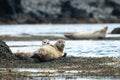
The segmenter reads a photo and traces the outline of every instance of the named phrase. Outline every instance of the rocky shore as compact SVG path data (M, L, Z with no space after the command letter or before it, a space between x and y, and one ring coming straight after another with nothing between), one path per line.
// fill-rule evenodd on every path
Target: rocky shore
M1 0L0 3L0 12L1 10L0 17L0 24L23 24L44 23L80 23L119 23L120 21L119 16L120 18L120 1L118 0L82 0L46 0L16 0Z
M0 79L4 74L4 76L8 76L8 78L12 76L17 76L22 74L18 72L13 72L11 71L15 68L38 68L42 70L42 69L45 70L45 69L48 70L59 70L59 72L61 72L67 70L76 70L81 71L76 75L83 76L108 76L119 77L120 75L120 58L118 57L66 57L53 60L44 62L35 62L32 60L24 59L20 59L13 54L12 53L11 51L5 42L1 41L0 44L0 71L1 69L0 75ZM28 72L24 73L24 76L29 73L26 73ZM50 72L49 74L51 74Z
M65 73L62 71L65 71L70 70L68 71L74 70L72 71L76 70L79 72L75 75L82 76L98 76L109 77L120 78L119 75L120 77L120 60L119 58L107 57L98 58L84 57L65 57L67 58L62 58L46 62L36 63L31 62L24 60L8 61L7 63L6 61L0 62L0 69L3 69L4 68L6 73L0 72L0 76L2 77L7 75L11 76L11 75L15 77L21 75L23 77L28 75L29 74L41 74L39 73L35 73L31 71L32 72L15 72L13 71L12 73L12 70L17 69L17 70L20 69L33 69L33 70L35 69L48 70L47 72L43 72L42 74L49 74L47 75L54 74L48 71L51 70L56 70L60 72L61 73Z

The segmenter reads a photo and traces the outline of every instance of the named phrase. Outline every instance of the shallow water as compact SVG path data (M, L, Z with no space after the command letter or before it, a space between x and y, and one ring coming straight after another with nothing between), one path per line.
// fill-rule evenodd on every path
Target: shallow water
M18 79L25 80L119 80L119 75L118 77L116 76L117 77L113 76L82 76L78 73L82 72L78 70L62 70L64 71L60 70L46 70L48 69L42 70L44 69L40 70L42 69L33 69L35 68L30 69L18 68L13 69L15 68L11 69L12 74L13 73L15 73L19 74L19 77L15 76L13 77L17 80L20 80ZM7 79L2 78L2 80L6 80Z
M120 27L120 24L58 24L54 25L50 24L41 24L43 25L35 24L37 25L33 24L29 25L25 24L27 25L0 25L0 35L9 35L16 36L20 35L18 36L34 35L46 35L59 36L63 36L63 33L74 32L79 32L90 31L94 31L94 30L102 28L107 26L109 27L107 33L110 33L114 28L119 27Z
M0 35L5 35L20 36L37 35L42 35L63 36L63 33L73 32L77 32L90 31L102 28L106 26L108 26L107 37L108 36L117 37L119 36L120 38L120 35L114 35L108 34L109 33L115 28L118 27L120 27L120 24L56 24L54 25L50 24L46 24L38 25L40 24L29 25L25 24L27 25L0 25ZM112 56L120 56L120 47L119 40L67 40L66 42L66 46L64 51L68 53L68 56L85 56L89 57L89 56L93 57ZM40 49L41 41L7 41L7 44L12 47L10 47L14 53L18 50L25 52L32 51L36 51L39 47ZM52 44L56 42L55 41L51 41Z
M64 52L68 53L67 54L67 56L74 56L79 57L77 56L93 57L103 57L107 56L112 57L116 57L120 56L120 46L119 42L120 44L119 40L66 40L66 44ZM10 48L13 52L14 53L18 51L16 50L19 50L25 52L32 52L38 49L38 47L39 49L41 45L41 41L7 41L7 43L10 47ZM50 41L51 44L53 44L56 42L54 41Z

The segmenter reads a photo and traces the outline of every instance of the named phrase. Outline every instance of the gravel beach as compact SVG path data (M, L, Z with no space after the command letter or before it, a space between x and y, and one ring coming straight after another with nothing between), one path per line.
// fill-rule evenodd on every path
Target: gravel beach
M27 60L13 60L15 61L11 60L12 61L2 60L0 62L0 68L9 68L7 69L12 68L37 68L42 69L57 70L80 70L82 71L78 74L85 76L120 76L120 59L115 57L103 57L99 58L85 57L67 57L63 58L60 58L58 59L45 62L41 62L37 63L31 61L31 62Z

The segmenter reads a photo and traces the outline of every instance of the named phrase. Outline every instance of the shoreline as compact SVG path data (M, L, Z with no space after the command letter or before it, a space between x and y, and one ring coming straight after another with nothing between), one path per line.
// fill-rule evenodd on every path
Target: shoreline
M28 60L13 60L15 61L11 60L13 61L1 60L0 63L0 68L9 68L7 69L12 68L34 68L38 69L36 68L43 70L41 69L45 70L43 69L54 70L61 70L59 71L66 70L78 70L82 71L80 73L81 75L96 76L120 76L120 61L119 57L64 57L66 58L61 58L49 61L43 62L36 62L38 63Z
M63 36L64 37L58 36L46 36L48 35L44 36L39 35L41 36L32 36L34 35L26 36L12 36L7 35L3 36L0 36L0 40L7 41L31 41L36 40L34 41L46 39L53 40L61 39L68 40L120 40L120 37L107 37L103 39L70 39Z
M72 80L76 79L80 79L82 78L84 80L89 79L93 80L92 79L98 80L99 79L104 79L115 80L120 79L120 57L114 58L116 57L104 57L100 58L84 57L68 57L64 58L60 58L58 59L45 62L35 63L23 60L15 61L7 61L9 62L3 61L3 63L0 62L0 79L4 79L11 80L18 79L20 78L25 80L33 78L32 79L38 78L39 79L44 79L57 80L58 78L63 79L70 78ZM12 78L14 79L11 79Z

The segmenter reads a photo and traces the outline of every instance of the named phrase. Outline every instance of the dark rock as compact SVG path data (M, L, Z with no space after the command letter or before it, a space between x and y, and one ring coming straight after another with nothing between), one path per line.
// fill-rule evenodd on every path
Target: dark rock
M92 22L106 22L104 21L113 22L120 22L120 2L119 0L0 0L0 22L3 23L5 23L4 22L9 24L9 23L13 24L11 23L13 22L9 22L13 20L16 23L20 23L18 24L25 23L74 23L87 22L91 22L92 19ZM114 20L113 18L115 17L116 19Z
M11 0L11 3L13 3L13 6L12 6L15 10L16 13L22 13L23 11L23 7L21 5L21 0Z
M112 34L120 34L120 27L113 29L111 33Z
M116 7L120 6L119 1L117 0L118 1L112 0L105 0L105 5L108 6L115 8Z
M90 1L89 6L98 7L98 4L95 2L91 2Z
M18 59L16 57L9 48L7 44L5 42L1 41L0 42L0 59L3 60L11 60Z
M82 18L81 17L83 18L88 17L88 14L86 10L84 9L79 9L75 7L72 6L70 2L71 1L63 1L65 2L61 2L61 11L64 17L64 15L69 15L71 17L76 18L74 17L80 18L78 17Z
M112 15L116 16L120 16L120 7L116 7L118 8L114 8L113 12L112 10Z
M114 16L120 16L120 1L112 0L105 0L106 7L107 6L109 6L113 8L113 10L111 14Z
M10 15L13 15L13 11L8 1L9 0L0 0L0 9L1 13L0 11L0 17L10 17Z
M40 16L41 15L35 12L30 11L29 13L26 13L33 18L38 19Z
M32 17L36 19L43 18L50 18L54 16L50 14L42 11L37 10L39 11L34 12L30 11L28 14Z
M16 18L16 14L20 12L22 12L21 0L0 0L0 9L1 13L0 11L0 17L2 17L10 19L15 19Z

